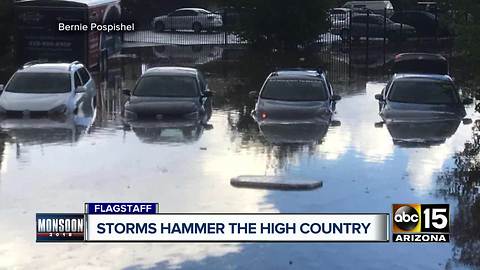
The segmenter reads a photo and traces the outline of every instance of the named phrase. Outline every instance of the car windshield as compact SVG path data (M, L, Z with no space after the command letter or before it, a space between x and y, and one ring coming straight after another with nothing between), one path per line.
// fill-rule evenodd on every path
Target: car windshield
M435 80L419 79L413 80L401 80L393 83L389 96L389 100L395 102L427 104L451 104L459 102L455 87L451 82Z
M24 72L20 72L15 74L7 86L8 87L4 90L8 92L19 93L47 94L48 93L65 93L71 91L71 81L70 77L68 73L40 73Z
M264 88L262 92L261 98L268 99L290 101L323 101L327 100L327 92L325 88L325 84L321 80L316 80L280 79L277 79L268 81Z
M331 13L333 15L346 15L346 12L343 10L332 10Z
M198 96L198 92L197 83L194 77L180 76L148 76L142 78L137 85L133 93L136 96L142 96L165 97L194 97Z

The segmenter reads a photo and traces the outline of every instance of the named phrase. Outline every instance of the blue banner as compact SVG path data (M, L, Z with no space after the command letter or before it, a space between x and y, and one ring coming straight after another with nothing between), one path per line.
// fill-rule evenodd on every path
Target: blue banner
M87 214L145 214L154 214L158 213L158 203L87 203L85 209Z

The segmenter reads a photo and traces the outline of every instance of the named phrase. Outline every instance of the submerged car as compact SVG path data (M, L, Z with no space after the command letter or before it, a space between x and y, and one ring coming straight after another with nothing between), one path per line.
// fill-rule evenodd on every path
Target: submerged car
M272 73L268 76L259 93L254 91L250 92L250 96L257 98L255 109L252 113L254 117L258 122L273 121L290 121L319 118L329 120L335 109L336 102L342 98L334 93L331 85L328 81L324 72L320 70L300 69L284 69Z
M395 74L426 74L449 75L449 64L447 59L443 56L439 54L423 53L402 53L395 56L393 60L393 64L392 71Z
M429 74L395 74L380 95L379 93L375 97L379 102L379 107L380 115L386 122L391 121L399 121L429 119L462 119L467 114L463 105L472 103L472 99L461 99L459 92L451 77L447 75Z
M133 91L123 89L123 93L129 97L125 105L125 118L130 119L153 117L159 119L166 117L183 117L191 119L198 119L206 116L211 108L211 100L210 98L213 94L209 89L206 81L201 72L194 68L174 67L159 67L149 69L140 77Z
M222 16L220 14L216 14L204 9L198 8L181 8L167 15L156 17L153 20L152 24L153 28L156 32L160 32L164 31L168 29L173 31L178 30L192 30L196 33L199 33L203 30L211 31L212 30L217 29L223 26Z
M66 63L42 63L32 62L26 64L13 75L4 88L1 84L0 87L1 92L0 99L0 113L9 115L12 114L26 115L35 114L65 114L75 112L80 104L88 97L95 98L96 92L94 82L86 68L80 62Z

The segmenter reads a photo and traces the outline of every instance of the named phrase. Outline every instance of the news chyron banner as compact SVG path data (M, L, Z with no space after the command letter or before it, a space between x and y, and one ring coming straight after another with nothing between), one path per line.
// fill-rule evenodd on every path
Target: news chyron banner
M307 213L303 214L265 213L248 214L244 213L160 213L158 203L87 203L85 207L85 213L79 214L37 214L36 218L37 242L388 242L390 234L389 215L385 213L351 214L335 213L323 214Z

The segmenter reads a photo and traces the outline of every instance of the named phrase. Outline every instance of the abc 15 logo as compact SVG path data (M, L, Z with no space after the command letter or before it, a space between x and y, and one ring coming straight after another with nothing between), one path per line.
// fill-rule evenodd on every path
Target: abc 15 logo
M448 204L394 204L392 208L393 222L393 233L449 233L450 225L450 213Z

